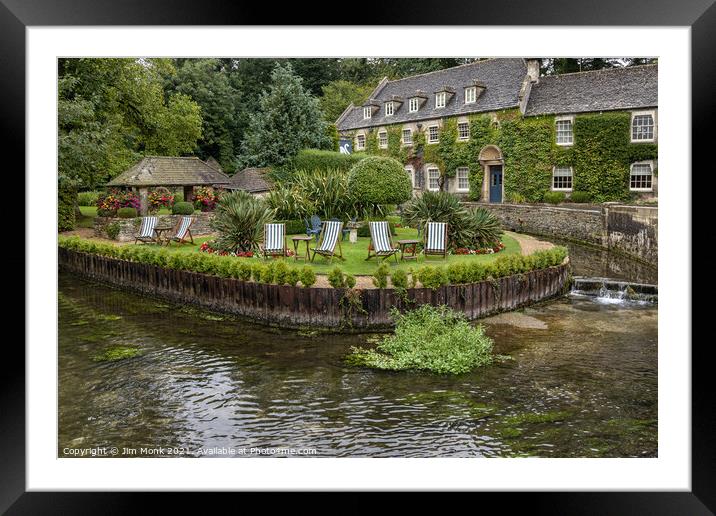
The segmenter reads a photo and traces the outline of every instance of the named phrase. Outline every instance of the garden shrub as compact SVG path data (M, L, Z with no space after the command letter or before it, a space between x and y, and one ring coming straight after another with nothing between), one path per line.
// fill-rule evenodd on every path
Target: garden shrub
M383 289L388 287L388 279L390 272L389 266L384 262L382 262L373 274L372 280L375 287Z
M439 374L460 374L468 372L472 369L490 364L494 358L492 352L493 342L484 332L484 328L480 325L473 327L464 315L445 306L435 307L428 305L423 305L416 309L403 313L393 310L392 315L396 323L395 333L384 338L375 349L352 347L346 361L353 365L361 365L377 369L398 371L403 370L427 371Z
M368 205L402 204L412 198L412 184L401 163L397 159L377 156L371 156L359 162L351 168L349 176L349 186L352 193L356 196L357 200Z
M304 234L306 229L305 222L300 219L293 219L289 220L276 221L285 224L286 232L287 235Z
M424 266L417 270L418 279L423 287L430 288L434 290L438 288L449 284L449 280L447 272L443 266Z
M215 247L220 251L233 252L242 252L253 251L263 239L264 233L264 225L273 221L274 210L270 209L262 199L255 197L246 191L236 191L231 193L223 195L216 206L215 215L210 224L212 228L217 231L218 235L214 242Z
M329 272L327 278L330 285L334 288L352 288L355 284L355 278L352 276L344 274L340 267L336 266Z
M298 269L294 268L290 268L287 272L285 279L285 283L291 286L296 286L300 280L300 273Z
M136 193L126 190L113 189L108 192L104 192L99 194L96 202L98 216L114 216L120 208L130 207L140 210L140 198Z
M77 193L75 184L72 180L61 178L58 182L58 231L69 231L75 229L76 223L75 204L77 197Z
M115 240L118 236L120 232L121 228L120 224L117 222L113 222L105 225L105 231L109 239Z
M576 203L589 203L591 200L591 195L589 192L581 191L574 191L570 196L569 201Z
M197 210L204 212L214 211L215 208L220 199L219 194L213 188L207 187L195 187L193 194L193 207Z
M543 202L553 204L558 204L564 202L566 195L564 192L546 191L543 196Z
M98 191L85 191L83 192L78 192L77 197L77 202L79 206L96 206L99 195L102 193Z
M366 157L365 155L357 154L346 154L331 151L312 149L303 149L283 168L289 170L322 170L326 171L333 170L338 170L346 172L354 165Z
M316 273L310 266L306 265L301 268L300 274L300 280L304 287L310 287L315 284L316 280Z
M401 269L398 269L392 273L390 277L390 281L393 287L397 290L405 291L408 287L408 275L406 271Z
M284 261L275 261L274 264L274 279L275 283L279 285L283 285L287 283L287 279L289 267Z
M134 218L138 216L138 214L137 209L136 209L132 207L122 207L124 208L119 208L117 211L117 216L120 218Z
M179 215L190 215L194 212L194 208L192 204L193 203L181 201L179 202L175 202L172 208L172 214Z

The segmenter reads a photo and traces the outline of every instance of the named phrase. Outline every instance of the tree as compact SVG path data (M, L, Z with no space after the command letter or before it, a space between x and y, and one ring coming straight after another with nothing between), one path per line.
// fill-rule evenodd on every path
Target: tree
M61 176L77 181L82 188L93 188L104 183L127 168L143 155L152 154L179 155L192 152L201 133L201 119L198 105L180 93L166 98L163 89L163 77L174 72L171 62L165 59L84 59L60 59L58 63L58 171Z
M326 120L333 124L351 102L357 105L362 104L368 97L376 85L364 85L358 84L344 80L339 80L330 83L323 86L322 91L323 95L320 100L322 109Z
M250 116L248 129L242 147L242 153L239 159L241 166L280 166L291 160L302 148L330 148L331 142L327 135L326 125L318 100L305 90L302 84L302 79L294 73L290 64L282 65L277 63L271 75L271 82L269 88L261 94L258 102L259 110Z
M401 204L409 200L412 195L412 184L401 163L394 158L371 156L360 161L351 168L349 175L349 186L350 190L359 202L372 206L395 204Z

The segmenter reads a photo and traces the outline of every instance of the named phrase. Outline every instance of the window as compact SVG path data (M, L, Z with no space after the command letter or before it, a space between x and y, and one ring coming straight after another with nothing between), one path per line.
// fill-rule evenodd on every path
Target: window
M428 190L436 191L440 189L439 182L440 174L439 169L435 168L428 168Z
M366 140L365 135L361 134L356 137L356 150L364 150L365 148L365 144Z
M469 169L466 167L461 167L456 169L457 189L459 191L469 191Z
M631 165L630 180L630 190L635 191L652 191L652 167L650 163L635 163Z
M640 113L634 113L632 119L632 123L631 138L632 142L645 141L654 141L655 137L655 132L654 115L651 111L646 113L642 112Z
M438 129L439 129L437 125L433 126L428 127L428 143L437 143L439 140L439 134Z
M378 135L378 141L379 147L384 149L388 147L388 139L387 132L379 132Z
M402 132L402 136L403 144L406 145L412 145L412 130L410 129L404 129Z
M469 123L465 122L463 123L458 123L457 127L458 131L458 139L461 140L468 140L470 137L470 130Z
M414 97L409 100L409 112L417 112L419 109L419 99L416 97Z
M435 108L444 108L446 104L446 92L440 92L436 94L435 99Z
M573 175L571 167L555 167L553 170L553 182L552 189L559 191L572 191L572 183Z
M557 119L556 124L556 141L557 145L573 145L573 122L571 118L565 118L563 119Z
M392 116L394 113L394 103L392 102L387 102L385 105L385 115L388 116Z
M408 166L409 167L405 167L404 169L411 181L412 186L415 187L415 183L414 172L412 167Z
M472 86L474 87L471 87L465 88L465 103L467 104L476 102L476 87Z

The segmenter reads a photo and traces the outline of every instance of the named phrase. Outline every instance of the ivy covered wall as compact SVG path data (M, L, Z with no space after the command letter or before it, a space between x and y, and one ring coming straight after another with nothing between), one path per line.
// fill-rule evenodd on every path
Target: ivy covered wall
M478 160L480 152L486 145L493 144L501 149L504 161L504 186L506 199L540 203L544 194L551 189L553 166L573 166L573 191L589 192L593 202L627 201L635 197L629 189L630 165L637 161L657 159L657 145L653 143L630 143L630 112L616 112L576 115L574 125L574 144L568 147L556 146L555 116L523 117L517 109L494 113L467 116L470 126L470 139L464 142L457 139L457 118L444 119L439 134L439 144L426 144L425 132L413 133L413 146L401 147L403 124L398 124L379 129L372 128L366 132L366 153L389 156L399 159L404 164L412 164L417 171L424 163L434 163L441 169L443 186L446 178L453 178L458 167L469 167L470 200L480 199L483 177L483 169ZM378 131L387 131L388 149L380 149L378 145Z

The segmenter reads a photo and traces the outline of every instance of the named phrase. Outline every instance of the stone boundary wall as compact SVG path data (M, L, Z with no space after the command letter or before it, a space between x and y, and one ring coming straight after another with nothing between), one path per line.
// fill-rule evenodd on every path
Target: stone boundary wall
M537 204L507 204L463 203L468 206L481 206L495 214L507 229L519 232L558 237L581 241L597 245L626 254L654 265L658 265L658 208L647 206L630 206L608 203L601 205L587 205L583 207L567 207Z
M312 327L331 328L343 331L379 330L391 327L390 309L394 306L402 309L424 304L447 305L473 319L530 305L562 294L568 282L569 262L567 258L562 265L490 281L469 284L444 286L434 290L426 288L408 289L405 298L392 289L367 289L360 292L360 307L346 301L346 289L293 287L249 282L186 271L167 269L151 265L121 260L58 248L59 269L129 290L180 303L189 303L209 309L241 316L259 323L291 328Z
M117 222L120 226L120 230L116 240L122 242L134 241L136 235L141 224L141 217L125 219L116 217L96 217L94 221L94 235L101 238L109 238L106 232L106 226L112 223ZM209 225L215 214L209 212L196 212L191 215L195 219L192 225L191 230L193 236L204 235L211 233L212 231ZM167 226L174 226L183 215L158 215L158 224L160 227Z

